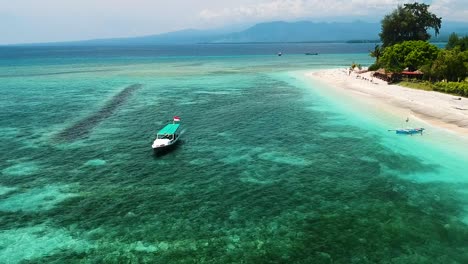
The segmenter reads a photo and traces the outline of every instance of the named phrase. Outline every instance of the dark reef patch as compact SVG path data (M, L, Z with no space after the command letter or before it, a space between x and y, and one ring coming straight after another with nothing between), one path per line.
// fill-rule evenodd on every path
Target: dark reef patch
M94 127L104 120L112 115L115 111L117 109L128 100L131 95L137 90L143 86L140 84L134 84L127 87L120 92L116 95L103 106L100 110L93 114L79 121L70 127L67 128L61 132L57 135L57 139L62 140L71 141L86 137Z

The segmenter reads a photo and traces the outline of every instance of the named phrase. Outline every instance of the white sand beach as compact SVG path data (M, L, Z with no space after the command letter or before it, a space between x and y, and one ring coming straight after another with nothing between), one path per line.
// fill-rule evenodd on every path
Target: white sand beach
M306 76L336 89L351 93L349 95L366 97L366 99L375 100L383 108L389 109L389 107L396 108L402 111L409 112L416 117L426 121L433 125L451 130L468 136L468 98L431 91L426 91L408 88L397 85L390 85L379 79L371 77L371 72L361 73L360 74L353 72L350 75L347 70L343 68L315 71L306 73Z

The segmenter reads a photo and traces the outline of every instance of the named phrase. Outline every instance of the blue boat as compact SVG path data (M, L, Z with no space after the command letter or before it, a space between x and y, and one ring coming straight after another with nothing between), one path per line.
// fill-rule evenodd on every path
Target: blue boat
M396 134L405 134L407 135L420 134L422 135L424 130L426 130L423 128L408 128L404 129L396 129Z

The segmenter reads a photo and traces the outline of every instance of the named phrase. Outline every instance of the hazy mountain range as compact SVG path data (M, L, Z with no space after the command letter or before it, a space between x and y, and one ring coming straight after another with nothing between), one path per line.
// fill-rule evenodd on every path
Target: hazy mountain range
M359 41L378 41L381 28L381 23L370 23L361 21L347 22L316 23L308 21L290 22L277 21L273 22L260 23L241 31L234 32L230 32L225 29L215 30L200 30L190 29L162 34L127 38L98 39L81 41L53 43L59 45L140 45L163 44L184 44L207 43L240 43L263 42L336 42ZM468 23L454 22L443 22L441 32L437 39L433 39L433 41L446 41L451 33L455 32L461 35L468 35ZM52 43L39 44L39 45L50 44Z

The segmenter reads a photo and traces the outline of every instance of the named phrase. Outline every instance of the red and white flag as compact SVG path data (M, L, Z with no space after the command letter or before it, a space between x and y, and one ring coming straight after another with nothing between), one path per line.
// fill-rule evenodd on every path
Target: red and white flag
M180 121L180 117L178 116L174 116L173 119L173 121Z

